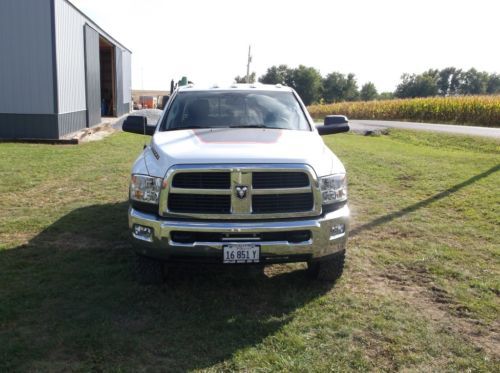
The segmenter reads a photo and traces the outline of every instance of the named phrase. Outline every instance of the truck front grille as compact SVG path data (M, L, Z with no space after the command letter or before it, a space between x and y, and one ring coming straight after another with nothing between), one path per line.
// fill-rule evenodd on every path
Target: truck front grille
M311 168L305 165L276 165L276 168L258 165L253 166L243 165L215 166L208 165L206 167L202 166L175 166L168 173L161 199L161 215L166 216L170 214L192 218L213 219L268 219L294 217L316 216L321 213L320 194L316 177Z
M302 172L254 172L253 177L252 184L254 189L288 188L292 188L305 187L309 186L309 179L307 174Z
M229 172L188 172L184 173L180 173L175 175L173 179L172 186L179 188L186 188L209 189L230 189L230 184L231 184Z
M314 201L312 193L302 193L300 194L281 194L259 195L253 196L252 205L252 209L254 213L282 213L303 212L312 210L314 206Z
M178 213L192 213L215 214L229 214L231 209L231 199L229 195L211 195L189 194L179 194L171 193L169 195L168 202L169 210Z

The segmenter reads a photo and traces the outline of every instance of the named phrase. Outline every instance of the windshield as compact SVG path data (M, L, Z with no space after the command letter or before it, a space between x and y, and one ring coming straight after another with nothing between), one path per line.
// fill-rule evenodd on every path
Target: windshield
M167 115L164 119L160 130L176 130L194 128L270 128L296 130L311 130L299 103L292 92L256 91L194 91L192 92L180 92L175 98L168 111Z

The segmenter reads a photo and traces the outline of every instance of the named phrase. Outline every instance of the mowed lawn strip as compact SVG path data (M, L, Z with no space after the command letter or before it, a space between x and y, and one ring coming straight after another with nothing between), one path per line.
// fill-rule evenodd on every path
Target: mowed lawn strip
M209 370L307 371L386 370L495 371L498 367L500 249L499 228L500 143L490 140L392 130L388 136L334 135L325 140L345 164L348 171L353 227L344 277L333 286L308 282L302 265L269 266L265 271L199 266L172 268L163 287L140 287L134 280L126 217L129 171L144 142L144 137L120 133L101 141L74 147L0 143L0 371L66 371Z

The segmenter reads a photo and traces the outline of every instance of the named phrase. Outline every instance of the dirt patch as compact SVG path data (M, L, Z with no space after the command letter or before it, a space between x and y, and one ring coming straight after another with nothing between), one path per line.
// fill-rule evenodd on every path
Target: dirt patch
M385 128L383 129L376 129L362 130L361 133L365 136L376 136L389 135L390 132L389 129Z
M417 175L401 174L395 177L395 179L399 182L400 186L406 188L410 188L414 187L414 185L417 179Z
M89 142L101 140L117 131L117 130L112 127L110 123L107 123L102 125L91 128L86 129L82 131L77 136L80 142Z
M118 131L113 126L114 122L107 122L90 128L86 128L76 132L70 134L63 137L62 140L67 141L76 141L76 143L85 143L100 140Z
M441 327L469 340L477 347L491 355L496 359L500 359L500 324L496 322L486 325L480 320L476 319L467 307L458 303L443 289L434 284L426 270L422 267L411 269L393 266L385 273L372 273L376 281L370 281L370 285L387 295L388 291L394 293L412 307Z
M500 359L500 323L497 321L487 324L475 317L468 307L455 301L451 295L443 289L436 285L425 267L417 265L411 268L403 266L388 266L383 271L376 268L369 258L359 255L354 262L348 260L351 277L362 279L362 283L356 281L348 286L351 292L364 294L379 295L407 305L409 309L415 310L429 321L430 325L436 330L446 330L460 338L462 338L475 346L478 350L482 350L495 360Z

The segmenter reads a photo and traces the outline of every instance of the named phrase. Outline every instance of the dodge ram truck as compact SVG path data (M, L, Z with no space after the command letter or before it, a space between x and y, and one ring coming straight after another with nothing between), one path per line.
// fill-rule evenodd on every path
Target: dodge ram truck
M146 117L130 115L123 123L123 131L153 136L132 167L129 195L128 221L137 260L138 280L143 283L159 283L164 281L165 263L189 262L220 263L226 265L266 265L275 263L306 262L309 278L334 281L342 274L349 227L346 170L340 161L324 143L320 136L349 131L347 118L340 116L327 116L323 125L316 126L299 96L293 89L280 85L234 84L226 87L218 86L202 88L192 85L180 87L173 92L156 125L147 124Z

